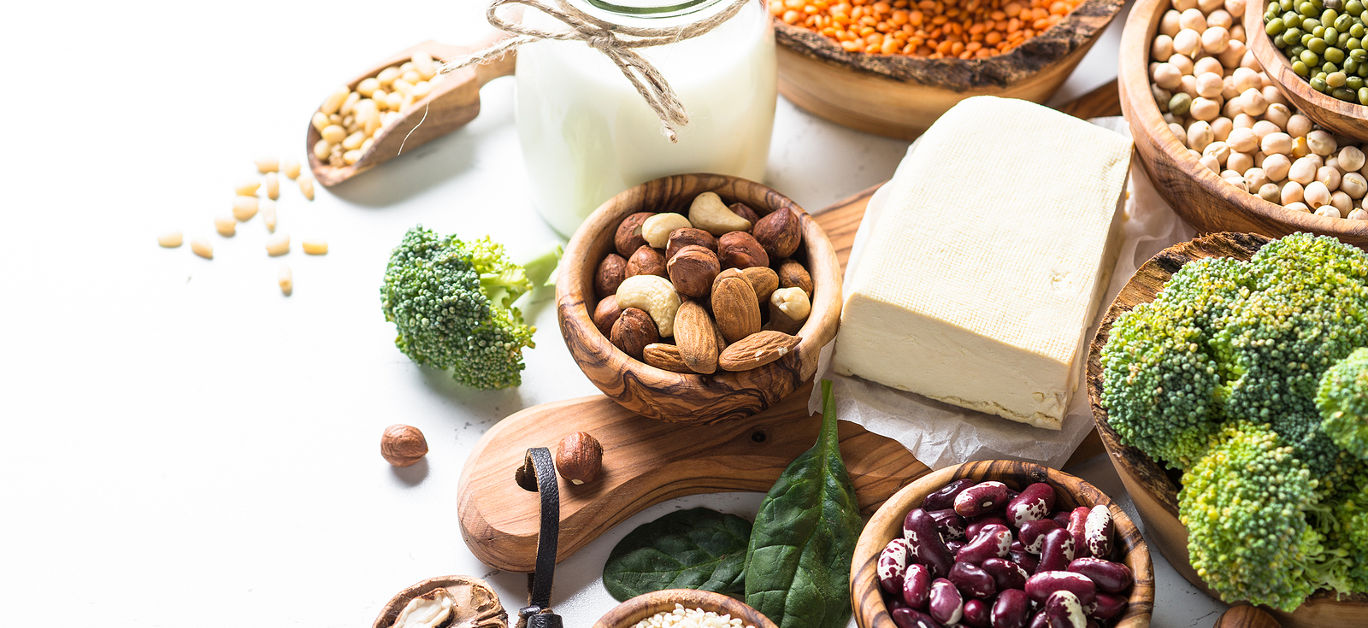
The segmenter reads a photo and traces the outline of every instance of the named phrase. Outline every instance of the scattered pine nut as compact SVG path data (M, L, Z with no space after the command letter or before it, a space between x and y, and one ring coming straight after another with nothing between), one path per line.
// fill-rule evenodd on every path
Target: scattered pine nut
M268 231L274 233L277 225L277 214L275 201L268 199L260 201L259 205L261 214Z
M239 196L234 198L232 210L235 218L240 221L245 222L255 216L259 208L258 198L251 196Z
M288 178L292 180L297 178L299 176L301 168L301 164L299 160L293 159L287 159L281 162L280 172Z
M202 238L196 238L191 240L190 245L191 249L195 255L199 256L205 259L213 259L213 247L208 241Z
M265 246L267 251L270 256L280 256L288 253L290 248L290 240L288 234L280 233L268 239Z
M232 216L220 216L215 218L214 222L216 231L223 237L231 237L235 235L236 229L236 219Z
M181 231L168 231L158 235L157 241L159 245L164 248L176 248L182 245L183 237Z
M265 174L265 188L267 197L272 200L278 199L279 195L279 179L277 173L273 172Z
M301 242L303 251L307 254L312 255L325 255L328 251L328 245L326 241L321 239L306 239Z
M298 185L301 192L308 200L313 201L315 196L314 181L310 176L302 174L298 180Z
M239 183L235 188L236 195L243 196L255 196L260 186L260 182L255 180L250 180Z
M258 172L264 174L278 171L279 167L277 158L273 157L259 157L255 162Z
M282 293L286 296L291 296L293 287L292 272L288 265L281 265L278 274L278 284Z

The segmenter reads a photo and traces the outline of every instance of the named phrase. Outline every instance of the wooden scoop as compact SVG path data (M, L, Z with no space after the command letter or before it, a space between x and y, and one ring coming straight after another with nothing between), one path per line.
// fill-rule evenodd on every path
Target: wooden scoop
M513 74L515 67L515 52L509 52L502 57L435 77L429 94L401 113L400 117L381 127L377 132L371 145L354 164L335 167L319 160L314 156L313 147L321 138L319 130L309 123L305 150L315 179L325 186L332 186L397 156L401 150L410 151L433 139L465 125L478 115L480 108L479 90L487 83L496 78ZM486 48L510 35L500 32L474 44L450 45L432 41L426 41L404 50L350 81L347 86L353 91L361 80L375 76L386 67L400 65L419 52L426 52L439 62L457 59Z

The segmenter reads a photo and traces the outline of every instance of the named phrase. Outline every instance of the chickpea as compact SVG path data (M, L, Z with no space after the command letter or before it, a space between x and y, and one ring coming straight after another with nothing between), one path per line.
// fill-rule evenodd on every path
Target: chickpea
M1214 155L1204 155L1199 159L1199 163L1210 170L1214 173L1219 173L1221 169L1221 165Z
M1243 24L1239 23L1236 23L1227 27L1230 33L1231 41L1240 41L1242 42L1247 41L1246 33Z
M1222 27L1230 30L1234 24L1234 18L1230 13L1222 9L1217 9L1206 14L1207 27Z
M1273 203L1277 203L1281 204L1280 198L1281 188L1275 183L1268 183L1259 187L1258 192L1258 196L1264 200Z
M1253 158L1249 153L1237 152L1232 151L1229 155L1226 162L1227 167L1238 172L1243 173L1249 170L1253 170Z
M1315 179L1315 175L1318 168L1317 164L1314 160L1303 157L1293 162L1289 170L1288 179L1305 186Z
M1351 198L1343 191L1335 191L1332 195L1330 204L1340 211L1341 215L1347 215L1353 208L1353 203Z
M1347 172L1360 170L1365 164L1365 155L1360 148L1351 145L1342 147L1337 156L1337 163L1338 167Z
M1240 92L1232 76L1227 75L1222 78L1222 86L1221 97L1228 101L1237 97Z
M1201 37L1202 49L1209 54L1215 55L1224 52L1228 47L1230 36L1229 30L1221 26L1211 26L1201 33Z
M1226 101L1222 109L1222 115L1227 118L1231 118L1244 112L1245 102L1237 95Z
M1307 184L1303 192L1304 200L1308 205L1318 207L1329 204L1331 199L1331 192L1324 184L1319 181L1313 181Z
M1324 159L1322 167L1327 166L1339 169L1338 160L1337 155L1333 155Z
M1220 117L1210 123L1213 131L1213 135L1216 140L1224 141L1228 138L1233 129L1233 122L1228 117Z
M1214 141L1203 150L1203 156L1210 156L1216 158L1218 164L1225 164L1231 152L1229 147L1224 141Z
M1178 10L1170 9L1161 17L1160 34L1169 37L1170 41L1181 29L1181 15Z
M1310 133L1313 127L1310 119L1299 113L1290 116L1286 126L1287 133L1295 137L1302 137Z
M1269 153L1287 154L1291 152L1292 146L1292 140L1286 133L1276 132L1272 132L1263 136L1260 144L1262 152ZM1263 121L1255 124L1255 133L1258 134L1259 126Z
M1168 125L1173 134L1181 140L1179 141L1186 141L1186 130L1182 126L1182 125L1175 122L1170 122Z
M1222 6L1223 0L1198 0L1198 8L1204 13L1209 14L1216 10Z
M1244 0L1224 0L1223 7L1230 15L1243 15L1245 11L1246 1Z
M1254 56L1253 51L1247 49L1245 53L1240 59L1239 66L1259 71L1263 70L1258 61Z
M1181 11L1179 24L1183 29L1188 29L1200 32L1206 29L1208 25L1206 15L1201 11L1195 8L1192 8Z
M1259 147L1259 140L1250 129L1236 126L1230 133L1226 139L1227 144L1229 144L1233 150L1246 153L1252 152Z
M1228 44L1227 48L1224 52L1220 53L1217 57L1223 66L1231 68L1239 67L1241 60L1247 51L1247 46L1242 38L1236 37L1234 28L1232 30L1232 37Z
M1342 178L1341 171L1336 167L1329 165L1318 167L1315 177L1316 181L1325 185L1329 191L1336 191L1340 186L1342 182Z
M1176 53L1166 62L1179 70L1182 75L1192 74L1194 70L1194 63L1190 57Z
M1242 112L1233 117L1233 123L1235 128L1241 128L1248 129L1252 127L1256 121L1254 117L1247 115Z
M1330 205L1324 205L1317 208L1314 215L1336 218L1341 218L1343 217L1338 209Z
M1194 9L1198 7L1198 0L1175 0L1171 3L1175 9L1180 12L1190 9Z
M1244 106L1243 111L1252 116L1257 116L1261 115L1267 110L1268 104L1259 91L1251 88L1241 93L1240 98Z
M1174 90L1180 86L1183 73L1176 67L1169 63L1158 63L1152 74L1152 79L1154 84L1166 90Z
M1217 59L1213 57L1205 56L1194 61L1193 68L1191 73L1195 76L1207 73L1212 73L1222 77L1226 73L1225 69Z
M1166 89L1162 88L1155 84L1151 83L1151 88L1152 94L1162 110L1167 107L1167 102L1172 98L1172 93Z
M1161 34L1156 36L1151 48L1151 58L1161 62L1168 60L1174 52L1172 36Z
M1198 74L1195 80L1198 95L1206 98L1213 99L1221 95L1223 87L1223 79L1220 74L1209 72Z
M1294 181L1290 181L1281 188L1280 195L1280 200L1281 204L1286 205L1290 203L1303 201L1304 195L1304 187L1299 183Z
M1285 98L1279 90L1274 86L1265 84L1259 89L1267 103L1278 103L1287 106L1288 104ZM1263 75L1264 80L1267 80L1266 75Z
M1203 150L1214 141L1214 134L1209 123L1204 121L1196 121L1187 128L1186 135L1188 148L1197 151Z
M1320 129L1309 132L1306 137L1309 149L1315 154L1322 156L1327 156L1335 152L1337 146L1337 142L1331 134Z
M1206 98L1198 97L1193 100L1189 113L1194 119L1206 121L1210 121L1215 119L1220 114L1221 106L1218 101Z
M1241 93L1252 88L1256 89L1260 87L1259 80L1259 73L1249 69L1240 67L1233 70L1231 77Z
M1262 168L1271 181L1278 182L1282 181L1286 179L1290 170L1291 162L1287 156L1282 154L1271 154L1259 163Z
M1271 134L1281 132L1281 129L1275 124L1266 120L1258 120L1251 127L1256 136L1262 139L1263 138ZM1265 152L1268 152L1265 148Z
M1311 211L1305 203L1299 201L1287 204L1284 204L1284 208L1291 211L1303 213L1310 213Z
M1292 156L1295 158L1299 158L1307 156L1311 154L1311 152L1305 137L1295 137L1293 143Z
M1250 192L1253 193L1265 185L1271 183L1267 175L1262 168L1256 167L1252 167L1244 171L1243 176L1250 185Z
M1194 99L1198 97L1196 90L1196 80L1195 75L1184 75L1180 80L1179 90L1186 94Z
M1346 218L1353 220L1368 221L1368 212L1360 207L1349 212Z
M1274 103L1270 102L1266 110L1263 115L1265 119L1276 124L1281 128L1285 128L1292 114L1288 106L1281 103Z
M1194 57L1202 48L1202 39L1200 31L1190 28L1183 28L1174 38L1174 51L1185 56Z
M1344 192L1352 199L1362 199L1368 191L1368 178L1357 172L1350 172L1343 175L1340 186L1340 191Z

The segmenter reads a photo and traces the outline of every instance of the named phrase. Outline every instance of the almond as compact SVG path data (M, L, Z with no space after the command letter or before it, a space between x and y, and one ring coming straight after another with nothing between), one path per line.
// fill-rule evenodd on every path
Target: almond
M644 360L647 364L664 370L681 373L692 373L691 369L685 364L681 357L679 348L675 345L663 343L653 343L646 346L643 353Z
M674 321L674 337L677 344L681 359L690 371L702 374L711 374L717 370L717 362L720 349L716 344L716 334L712 318L701 304L693 301L686 301L681 306Z
M779 280L776 272L766 267L751 267L742 269L730 268L720 272L714 282L714 287L718 279L729 276L741 277L747 280L757 295L757 307L765 308L770 296L779 286Z
M711 303L717 326L728 343L733 343L759 331L762 323L758 300L754 290L746 279L740 276L719 277L712 288Z
M780 208L761 219L756 223L751 233L771 259L781 259L791 256L797 249L801 241L801 228L798 217L788 208Z
M750 335L728 346L719 356L719 367L726 371L744 371L760 367L780 359L791 352L800 343L797 337L777 331L761 331Z

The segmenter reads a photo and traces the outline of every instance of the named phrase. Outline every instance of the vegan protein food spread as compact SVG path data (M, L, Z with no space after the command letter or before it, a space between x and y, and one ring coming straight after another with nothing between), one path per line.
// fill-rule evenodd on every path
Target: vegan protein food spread
M1364 5L1361 0L1331 0L1328 6L1320 0L1275 0L1267 4L1264 18L1266 35L1288 57L1292 70L1308 82L1313 89L1344 101L1368 105L1368 90L1364 80L1368 75L1368 50L1363 47L1363 39L1368 32L1363 20Z
M706 611L700 608L687 609L681 604L676 603L675 608L670 611L662 611L636 623L633 628L755 628L754 626L746 624L740 618L733 618L726 614L720 615L711 611Z
M1245 44L1247 35L1239 21L1245 9L1245 0L1179 0L1164 15L1151 46L1149 71L1152 93L1172 132L1203 165L1234 186L1290 210L1329 217L1368 220L1363 201L1368 191L1368 170L1363 145L1343 140L1315 126L1311 120L1291 106L1275 87ZM1353 85L1363 80L1355 75Z
M865 217L867 236L851 260L844 306L832 363L834 370L945 402L1040 427L1059 430L1086 358L1086 335L1116 259L1121 203L1132 146L1123 136L1038 105L1018 100L975 96L956 105L927 131L883 190L882 205Z

